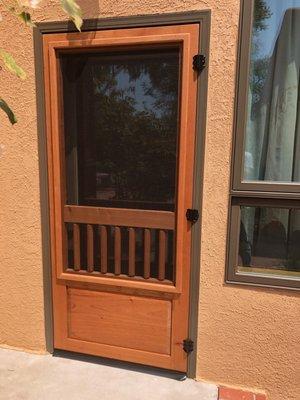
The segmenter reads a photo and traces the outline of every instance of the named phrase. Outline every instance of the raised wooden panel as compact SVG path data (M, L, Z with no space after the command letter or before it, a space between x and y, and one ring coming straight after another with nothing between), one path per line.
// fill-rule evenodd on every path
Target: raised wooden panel
M152 352L160 354L170 354L171 342L171 315L172 305L171 301L166 300L111 293L68 288L68 335L70 338L127 348Z

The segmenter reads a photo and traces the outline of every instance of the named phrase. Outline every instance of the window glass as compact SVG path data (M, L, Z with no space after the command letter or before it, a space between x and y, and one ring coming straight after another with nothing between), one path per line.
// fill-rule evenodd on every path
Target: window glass
M176 167L178 132L178 110L180 50L176 47L157 50L133 50L125 52L66 54L61 54L61 60L63 84L65 145L65 159L67 199L68 204L108 207L168 210L173 211L175 207Z
M254 0L254 16L251 49L250 74L248 92L248 103L244 160L244 181L300 182L300 119L299 79L300 57L300 0Z
M241 206L241 216L239 240L239 256L238 265L245 268L241 270L252 270L261 271L285 275L286 274L300 277L300 209L294 209Z

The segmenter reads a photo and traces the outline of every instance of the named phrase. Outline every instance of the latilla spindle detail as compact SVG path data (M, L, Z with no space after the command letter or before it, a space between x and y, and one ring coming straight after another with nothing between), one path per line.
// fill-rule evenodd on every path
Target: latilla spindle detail
M114 277L121 279L135 279L153 282L170 284L174 283L174 277L175 273L173 263L173 230L169 229L159 229L136 227L114 226L87 223L67 223L68 247L68 265L66 269L69 272Z

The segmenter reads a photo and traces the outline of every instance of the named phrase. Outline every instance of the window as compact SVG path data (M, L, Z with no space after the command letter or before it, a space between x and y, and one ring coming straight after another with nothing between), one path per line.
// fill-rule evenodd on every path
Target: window
M300 287L300 97L299 93L300 77L300 0L255 0L243 2L242 30L240 51L239 84L237 96L237 113L233 181L230 199L230 219L227 281L297 288Z

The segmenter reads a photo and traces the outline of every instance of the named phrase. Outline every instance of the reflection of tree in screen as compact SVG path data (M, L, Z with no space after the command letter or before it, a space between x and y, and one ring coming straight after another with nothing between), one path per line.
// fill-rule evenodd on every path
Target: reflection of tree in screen
M97 172L109 174L111 180L115 190L113 198L120 200L129 200L169 202L173 201L175 188L175 178L178 101L178 55L174 52L166 55L140 55L138 61L134 58L115 62L94 64L92 68L94 86L93 111L94 129L96 148Z
M64 119L67 190L67 201L71 204L160 209L174 209L178 123L179 69L180 58L178 49L170 49L106 53L65 54L61 56L64 98Z

